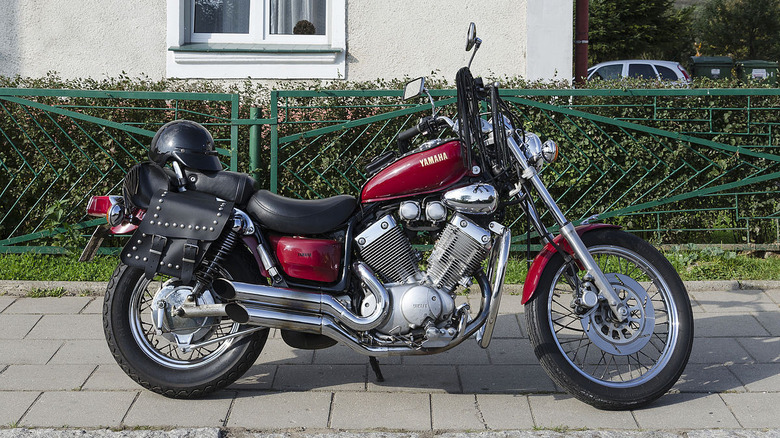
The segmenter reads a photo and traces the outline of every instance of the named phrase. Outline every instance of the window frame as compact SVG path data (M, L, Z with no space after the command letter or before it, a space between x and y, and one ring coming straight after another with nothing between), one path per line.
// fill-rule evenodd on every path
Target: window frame
M167 0L167 63L166 76L174 78L241 79L344 79L346 68L346 0L327 0L326 35L270 35L270 0L250 0L250 14L259 7L263 14L262 24L256 20L250 21L250 34L193 34L194 0Z

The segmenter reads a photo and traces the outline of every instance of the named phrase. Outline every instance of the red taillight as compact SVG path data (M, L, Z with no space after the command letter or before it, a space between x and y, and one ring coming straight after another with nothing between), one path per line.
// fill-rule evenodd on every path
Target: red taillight
M687 83L691 81L691 78L688 72L682 66L678 64L677 67L680 70L684 77Z
M104 217L113 204L112 200L112 196L92 196L87 207L87 214L91 216Z

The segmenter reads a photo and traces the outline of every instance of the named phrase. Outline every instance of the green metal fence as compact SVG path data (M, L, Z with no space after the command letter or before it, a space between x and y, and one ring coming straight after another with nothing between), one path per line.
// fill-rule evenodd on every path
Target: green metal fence
M119 184L129 168L145 159L149 141L161 124L177 118L191 118L207 125L215 135L219 150L230 169L236 169L238 162L238 125L232 122L238 118L238 95L222 94L27 89L0 89L0 233L0 252L64 252L63 246L83 244L80 231L102 221L85 217L86 204L90 196L119 192Z
M730 90L682 90L502 90L503 97L522 113L526 128L558 141L563 152L559 162L543 171L544 179L570 219L580 221L593 215L615 222L658 243L694 243L742 249L779 249L778 160L780 91L774 89ZM272 94L271 113L279 115L272 141L271 187L286 196L321 197L341 193L358 193L366 175L361 171L370 158L385 150L395 148L394 137L430 111L430 104L406 105L399 102L399 91L280 91ZM440 112L454 115L454 90L433 90ZM519 211L513 211L510 219L520 242L524 221Z
M268 108L250 110L237 94L151 93L10 89L0 89L0 252L42 251L58 252L97 221L83 217L86 200L94 194L118 193L118 185L128 168L145 157L150 138L162 123L181 117L197 120L211 128L227 166L232 170L255 171L262 185L287 196L314 198L343 193L358 194L367 177L363 169L373 156L395 147L395 136L430 111L429 103L402 103L397 90L362 90L272 91ZM780 250L780 206L777 201L780 154L777 154L780 89L705 90L503 90L504 99L522 113L526 128L558 141L562 151L559 161L542 172L558 202L570 218L579 221L595 214L660 243L686 243ZM441 112L453 117L455 99L453 90L432 90ZM523 240L524 220L519 211L509 211L517 243Z

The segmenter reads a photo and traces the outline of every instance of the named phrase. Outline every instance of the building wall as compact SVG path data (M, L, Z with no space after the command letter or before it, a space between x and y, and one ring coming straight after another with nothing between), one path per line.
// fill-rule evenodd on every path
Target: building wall
M456 70L468 62L465 41L469 22L476 22L478 35L484 42L471 68L476 75L521 76L532 78L571 77L572 27L572 0L429 0L422 2L407 0L347 0L347 48L346 79L353 81L424 76L437 72L438 76L453 81ZM11 76L39 77L56 70L63 78L94 78L116 77L124 72L131 77L145 75L153 79L166 78L166 1L160 0L1 0L0 5L0 75Z
M525 53L526 42L525 25L527 19L525 1L511 0L482 0L478 2L466 0L429 0L424 2L372 0L354 0L348 2L347 61L347 75L350 80L368 80L389 75L396 77L408 77L429 76L434 71L438 71L440 76L452 82L458 69L468 63L468 54L465 50L467 29L470 22L475 22L478 36L484 41L474 61L473 70L475 74L524 75L526 70Z
M529 0L528 4L527 49L525 77L532 80L553 78L558 79L570 80L574 77L573 70L573 28L574 24L573 11L573 2L569 0Z
M51 71L56 71L65 78L89 78L98 79L119 76L123 71L132 76L147 75L153 78L162 78L165 74L165 2L157 0L1 0L0 5L0 16L2 20L11 22L11 26L0 26L0 75L11 76L40 77Z

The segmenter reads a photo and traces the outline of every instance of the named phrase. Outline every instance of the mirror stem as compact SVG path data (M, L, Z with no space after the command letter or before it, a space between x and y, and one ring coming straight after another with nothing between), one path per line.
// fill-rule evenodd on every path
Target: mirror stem
M478 50L481 44L481 39L477 38L475 40L474 49L472 53L472 55L469 61L468 66L469 69Z
M431 94L427 88L423 89L429 100L430 101L432 108L432 115L435 119L437 113L437 109L435 105L434 99L433 99Z

